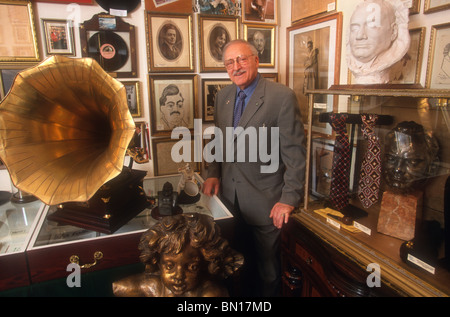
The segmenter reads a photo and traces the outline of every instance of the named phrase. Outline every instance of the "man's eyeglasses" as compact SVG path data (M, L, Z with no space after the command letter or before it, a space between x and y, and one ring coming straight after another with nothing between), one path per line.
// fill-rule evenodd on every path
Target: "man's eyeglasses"
M251 55L241 55L237 57L235 58L237 59L229 59L223 62L226 69L232 69L234 66L235 62L241 65L241 66L245 66L248 64L250 56L254 56L254 54Z

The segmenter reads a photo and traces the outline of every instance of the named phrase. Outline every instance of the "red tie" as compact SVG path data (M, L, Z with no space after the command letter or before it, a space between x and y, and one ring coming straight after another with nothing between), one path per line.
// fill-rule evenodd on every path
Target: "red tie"
M362 163L359 182L358 196L363 206L367 208L378 201L379 193L381 169L380 148L379 140L374 131L375 122L377 122L378 116L374 114L367 115L361 115L362 122L361 129L365 138L368 142L368 147Z
M341 210L348 205L348 197L349 177L348 177L350 165L350 145L346 128L347 114L336 114L334 113L330 115L332 128L335 130L336 134L333 159L332 177L331 181L330 198L333 205L336 209Z

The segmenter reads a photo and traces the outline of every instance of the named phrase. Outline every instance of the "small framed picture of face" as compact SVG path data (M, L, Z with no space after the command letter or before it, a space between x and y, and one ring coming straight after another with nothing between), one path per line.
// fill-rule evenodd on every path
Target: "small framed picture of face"
M244 24L244 39L253 44L258 51L259 63L259 67L263 68L266 67L270 68L275 66L275 42L276 44L275 35L275 26L256 25Z

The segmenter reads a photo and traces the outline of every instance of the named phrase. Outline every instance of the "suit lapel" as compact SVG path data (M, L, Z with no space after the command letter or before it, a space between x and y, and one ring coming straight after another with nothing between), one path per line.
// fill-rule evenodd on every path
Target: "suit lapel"
M245 129L246 127L249 123L251 119L262 105L263 105L264 101L265 83L265 81L263 77L261 77L246 107L240 120L239 125Z

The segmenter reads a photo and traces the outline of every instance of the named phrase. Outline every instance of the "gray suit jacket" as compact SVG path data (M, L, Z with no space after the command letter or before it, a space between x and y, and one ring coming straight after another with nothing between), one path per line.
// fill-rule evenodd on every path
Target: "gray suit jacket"
M223 162L212 162L208 168L208 177L216 177L221 178L221 197L232 204L236 193L242 214L247 223L254 225L263 225L274 224L269 216L271 209L277 201L297 207L303 196L306 152L304 142L304 130L295 93L289 88L281 84L270 81L261 76L254 92L246 107L239 124L247 131L249 127L258 132L257 142L253 141L245 145L246 153L246 162L236 162L238 152L237 143L234 139L234 152L235 162L230 162L226 160L226 147L231 143L226 141L226 127L233 127L232 121L237 87L233 84L221 89L216 97L215 112L215 123L224 136L223 145ZM260 148L260 141L271 140L272 127L279 127L279 142L278 169L272 173L261 173L261 167L271 164L260 159L260 152L270 154L270 141L267 150ZM257 150L256 161L249 160L249 149ZM267 132L267 138L263 136Z

